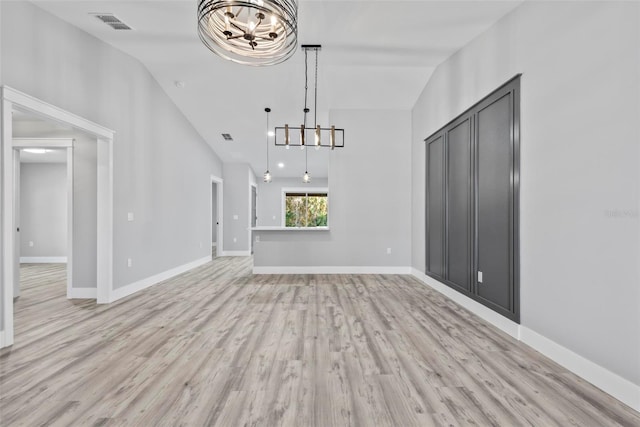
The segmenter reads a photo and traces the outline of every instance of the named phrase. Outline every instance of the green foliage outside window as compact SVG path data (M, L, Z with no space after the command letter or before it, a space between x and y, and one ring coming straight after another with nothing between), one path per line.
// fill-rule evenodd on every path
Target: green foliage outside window
M285 223L286 227L312 227L327 226L327 194L287 193L285 201L286 212L285 215Z

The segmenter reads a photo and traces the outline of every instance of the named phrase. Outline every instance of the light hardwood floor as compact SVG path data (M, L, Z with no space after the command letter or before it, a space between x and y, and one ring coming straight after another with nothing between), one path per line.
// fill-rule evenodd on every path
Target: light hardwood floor
M24 425L218 426L428 426L433 425L640 426L640 415L519 342L517 342L409 276L361 275L251 275L251 258L222 258L106 307L91 302L65 299L64 265L26 265L23 269L23 291L15 306L15 346L0 351L0 426Z

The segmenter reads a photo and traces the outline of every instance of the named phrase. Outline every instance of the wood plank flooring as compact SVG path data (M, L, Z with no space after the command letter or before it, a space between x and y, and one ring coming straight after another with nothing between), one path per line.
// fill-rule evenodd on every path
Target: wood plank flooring
M65 265L24 265L22 295L15 304L15 346L0 351L0 425L121 426L472 426L640 426L640 415L524 345L517 342L409 276L361 275L251 275L251 258L222 258L111 305L100 306L88 301L65 299Z

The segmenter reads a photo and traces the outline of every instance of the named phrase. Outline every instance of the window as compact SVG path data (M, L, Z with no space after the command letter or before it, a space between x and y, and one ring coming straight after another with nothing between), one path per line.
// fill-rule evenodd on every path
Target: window
M326 227L328 223L328 212L327 205L328 195L326 191L321 190L316 192L310 191L283 191L284 201L284 225L287 227Z

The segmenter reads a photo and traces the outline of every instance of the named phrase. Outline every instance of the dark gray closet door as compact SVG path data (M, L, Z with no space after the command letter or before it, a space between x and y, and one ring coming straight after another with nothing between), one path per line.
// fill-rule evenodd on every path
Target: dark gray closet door
M511 186L513 159L512 142L512 118L511 93L492 100L487 100L486 104L480 107L477 116L477 251L478 275L482 274L482 283L477 283L477 293L480 297L509 311L512 309L511 262L512 223Z
M447 139L448 157L447 177L448 181L447 213L448 231L447 257L448 261L448 280L453 284L467 291L471 291L471 262L472 250L471 227L472 212L471 195L471 118L468 117L460 123L455 125L448 133Z
M427 179L427 260L427 270L431 273L440 277L444 277L444 208L445 204L444 195L444 137L441 135L427 143L427 158L428 162Z

